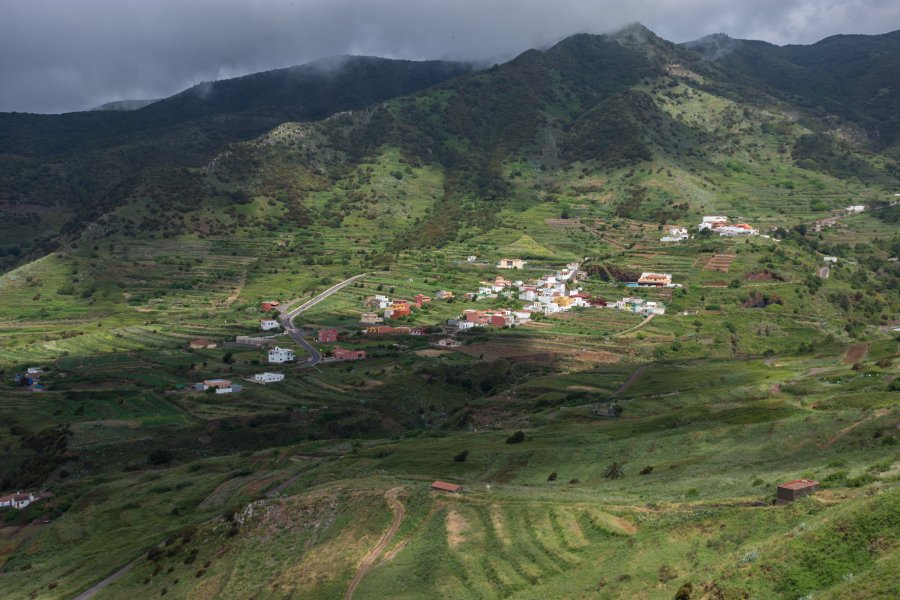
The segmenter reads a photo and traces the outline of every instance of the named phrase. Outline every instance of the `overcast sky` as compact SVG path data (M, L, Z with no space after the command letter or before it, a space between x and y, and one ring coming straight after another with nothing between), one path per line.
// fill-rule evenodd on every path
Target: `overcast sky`
M576 32L604 33L632 22L641 22L666 39L682 43L716 31L740 38L761 39L779 44L810 43L836 33L883 33L900 28L900 0L486 0L0 0L0 111L55 112L86 109L110 100L165 97L196 83L306 62L323 56L361 54L414 59L437 58L462 59L508 58L530 47L541 47Z

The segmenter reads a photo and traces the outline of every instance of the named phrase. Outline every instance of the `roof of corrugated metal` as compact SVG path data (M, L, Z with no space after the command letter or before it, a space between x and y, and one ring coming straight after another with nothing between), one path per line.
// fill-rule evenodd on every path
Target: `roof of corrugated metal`
M438 489L438 490L455 492L460 490L461 486L455 484L439 481L434 481L431 485L431 489Z

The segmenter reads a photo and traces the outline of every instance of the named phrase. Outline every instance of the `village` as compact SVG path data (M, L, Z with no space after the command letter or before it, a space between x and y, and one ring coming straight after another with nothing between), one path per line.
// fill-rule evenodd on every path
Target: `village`
M258 334L237 335L232 342L220 342L204 338L193 339L188 345L193 351L218 347L259 349L263 354L254 364L301 367L368 360L373 350L385 347L368 343L379 338L390 338L395 349L406 349L394 338L406 336L420 339L437 348L445 350L458 349L475 339L467 333L525 327L573 311L605 309L627 312L647 319L667 314L666 294L637 295L634 291L612 300L597 293L597 285L584 285L587 274L581 262L570 262L540 276L516 277L502 272L539 272L526 258L504 257L492 262L468 254L463 263L480 270L494 269L501 273L480 281L475 290L434 288L418 291L406 297L393 297L394 286L388 286L390 294L382 292L382 284L377 285L378 293L362 297L357 326L314 326L302 331L284 329L283 321L291 303L273 299L260 301L259 308L266 315L258 320ZM177 389L219 395L241 393L246 382L264 386L283 382L291 374L281 371L261 371L236 378L226 376L206 378L195 383L180 384ZM730 238L760 236L759 229L745 222L733 221L727 215L705 215L694 229L696 235ZM646 289L680 289L684 284L674 281L672 273L649 271L618 275L606 284L631 290ZM461 309L455 316L428 324L427 307L437 302L462 304ZM680 243L693 237L686 225L668 225L662 243ZM16 381L40 391L39 374L31 369ZM824 266L815 271L819 278L827 278L838 257L823 256ZM862 205L847 207L845 214L857 214L866 208ZM706 268L718 267L718 254L708 261ZM295 339L301 348L279 341L286 337ZM687 309L683 315L698 314Z

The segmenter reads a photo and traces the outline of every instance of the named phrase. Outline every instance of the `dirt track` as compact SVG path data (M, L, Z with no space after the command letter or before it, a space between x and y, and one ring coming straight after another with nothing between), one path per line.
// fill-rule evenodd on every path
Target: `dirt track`
M611 338L616 337L630 333L642 327L648 323L657 315L651 314L644 319L638 324L628 329L612 334L607 337Z
M629 376L613 393L609 398L615 398L625 391L643 374L646 369L646 366L640 366L633 372Z
M96 584L84 592L77 596L74 600L87 600L93 597L103 589L116 581L125 575L132 569L139 559L136 560L124 566L111 575Z
M890 412L888 409L878 409L871 415L863 418L847 427L842 429L824 443L819 445L819 449L826 449L828 448L845 435L857 427L871 420L877 419L886 415Z
M385 498L394 513L393 519L390 526L378 542L363 559L359 565L356 573L350 583L344 598L350 600L359 584L367 573L375 564L387 546L396 534L405 515L405 508L398 498L400 492L403 488L397 487L389 490L385 493Z

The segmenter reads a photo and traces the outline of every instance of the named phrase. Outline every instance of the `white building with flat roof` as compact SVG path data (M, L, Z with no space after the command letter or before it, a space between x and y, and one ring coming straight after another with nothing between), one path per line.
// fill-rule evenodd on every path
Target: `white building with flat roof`
M293 350L276 346L276 347L268 351L268 362L273 363L281 363L290 362L295 360L295 354Z
M264 331L275 329L279 329L280 325L278 321L274 319L261 319L260 322L260 328Z
M253 375L253 380L258 383L267 384L281 381L285 379L285 375L282 373L276 373L265 372Z

